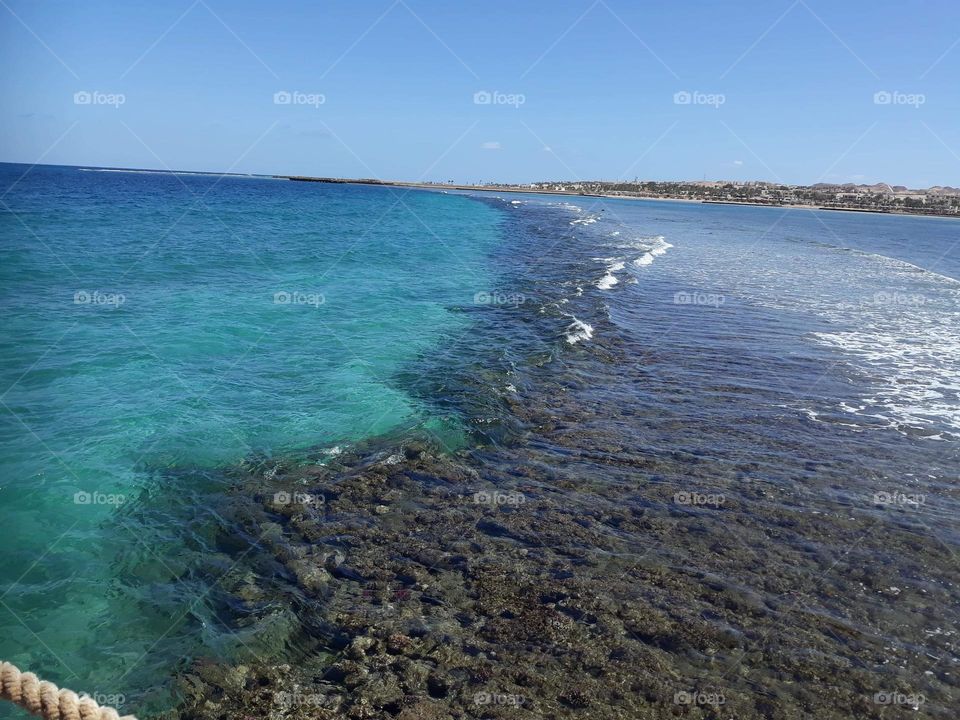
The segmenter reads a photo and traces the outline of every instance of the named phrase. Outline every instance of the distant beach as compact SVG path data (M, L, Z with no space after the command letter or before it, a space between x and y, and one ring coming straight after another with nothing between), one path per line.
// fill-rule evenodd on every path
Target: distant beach
M727 200L717 200L661 195L652 196L623 193L592 193L569 190L544 189L513 185L477 185L396 181L373 179L354 179L279 175L274 177L293 181L344 184L378 185L392 187L403 187L447 191L464 191L490 193L523 193L541 195L558 195L572 197L584 197L637 200L679 202L712 205L736 205L741 206L865 213L930 217L960 218L957 213L937 213L906 209L886 209L882 210L850 206L826 206L817 204L760 202Z

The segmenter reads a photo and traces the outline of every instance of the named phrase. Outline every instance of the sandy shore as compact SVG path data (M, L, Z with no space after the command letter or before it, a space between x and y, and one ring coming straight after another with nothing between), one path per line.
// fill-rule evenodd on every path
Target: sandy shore
M479 192L500 194L504 193L564 196L630 200L675 202L710 205L733 205L749 207L763 207L793 210L816 210L864 214L909 216L914 217L959 218L952 215L920 213L897 210L875 210L867 208L847 207L831 207L812 204L779 204L744 201L700 199L670 196L650 196L586 193L571 191L534 189L511 186L482 186L458 184L444 184L401 181L390 181L292 176L274 176L279 178L297 181L343 184L356 184L401 187L439 191L458 191Z

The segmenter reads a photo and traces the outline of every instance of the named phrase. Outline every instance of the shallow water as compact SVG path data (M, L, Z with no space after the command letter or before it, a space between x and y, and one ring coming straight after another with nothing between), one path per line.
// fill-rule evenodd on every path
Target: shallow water
M944 220L585 198L491 197L244 179L178 178L43 169L26 177L4 199L16 214L3 214L4 382L10 386L3 436L4 513L19 552L4 559L3 655L65 684L128 695L130 707L168 707L171 682L198 656L265 664L336 654L328 626L384 607L368 597L399 555L404 569L386 582L448 644L532 663L546 679L521 688L508 660L463 690L527 698L518 714L605 717L677 711L677 693L718 692L737 716L775 717L804 712L872 715L906 710L875 701L877 693L924 693L929 717L948 717L957 691L957 474L960 265L953 250L960 226ZM468 563L496 571L505 602L562 605L575 626L538 634L467 599L490 580L436 561L454 545ZM316 544L341 548L362 570L316 598L297 558ZM587 647L608 651L604 673L653 678L619 695L585 671ZM274 489L328 497L322 514L292 515L270 503ZM447 460L411 460L395 450L423 437ZM479 509L461 499L494 488L517 500ZM349 474L357 467L388 475L398 498ZM125 494L121 505L73 503L76 491ZM78 290L125 294L124 303L73 302ZM575 699L552 687L550 677L584 677ZM611 606L577 594L579 586L599 588ZM274 292L303 292L302 303L274 303ZM426 603L411 577L437 588ZM358 500L372 491L384 513ZM520 592L532 583L541 587L538 601ZM710 715L716 704L685 708ZM394 538L385 555L376 538Z
M196 644L194 627L167 634L171 615L182 615L180 596L210 540L202 528L217 520L218 481L208 473L243 460L323 445L333 454L355 440L428 422L454 446L463 441L461 423L398 385L394 377L417 358L470 331L469 318L452 310L491 285L486 255L498 241L498 212L467 198L254 179L88 172L70 168L7 166L0 181L9 211L0 215L0 279L4 324L0 346L4 531L12 549L2 559L1 657L41 668L57 681L129 695L149 686ZM218 648L224 641L202 602L187 614L205 627L203 644Z

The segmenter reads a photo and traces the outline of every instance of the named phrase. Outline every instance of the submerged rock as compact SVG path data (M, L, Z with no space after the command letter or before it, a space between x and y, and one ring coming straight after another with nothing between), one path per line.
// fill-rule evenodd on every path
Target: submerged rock
M275 472L265 493L262 475L239 476L238 486L263 499L250 512L251 536L259 537L270 559L239 575L235 593L252 614L236 626L270 632L270 615L251 612L262 605L290 608L280 654L267 652L234 667L199 664L181 677L185 690L178 716L197 720L367 718L394 720L492 718L805 718L880 718L885 707L873 701L874 693L904 687L902 677L924 677L927 715L945 720L958 679L947 671L930 676L909 645L875 630L881 625L901 639L941 626L937 613L952 602L946 586L924 585L924 595L911 590L940 552L934 539L904 530L871 537L872 517L847 513L830 522L770 499L746 482L748 503L711 487L700 457L675 450L653 458L630 452L619 442L593 441L574 427L556 425L552 458L567 457L568 442L582 448L576 462L602 465L606 480L546 461L531 450L525 467L515 467L517 450L441 456L425 442L344 453L322 474L289 466ZM295 491L324 497L324 504L296 512L272 501L275 493ZM946 633L923 636L944 657L956 655ZM894 617L875 599L883 593L911 609ZM580 409L566 406L558 415L579 417ZM873 561L896 556L898 565ZM299 661L273 664L281 657Z

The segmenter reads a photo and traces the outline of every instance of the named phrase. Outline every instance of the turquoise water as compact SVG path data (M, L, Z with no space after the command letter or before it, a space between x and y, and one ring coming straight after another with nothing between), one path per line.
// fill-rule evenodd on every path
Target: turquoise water
M173 592L202 592L186 572L215 542L180 525L218 510L201 506L218 481L203 471L319 445L334 453L358 439L423 424L453 448L464 434L458 419L399 388L394 377L412 363L471 330L468 317L451 309L469 302L493 282L486 256L498 242L499 211L465 197L258 179L146 175L37 167L16 183L25 166L0 166L0 184L11 212L0 213L0 283L4 321L0 341L2 498L7 549L0 562L4 582L0 621L0 657L35 667L68 686L131 694L140 691L172 657L189 654L193 629L170 626L182 611L174 597L157 597L158 585L180 578ZM210 630L205 644L218 646L217 628L202 600L188 613Z

